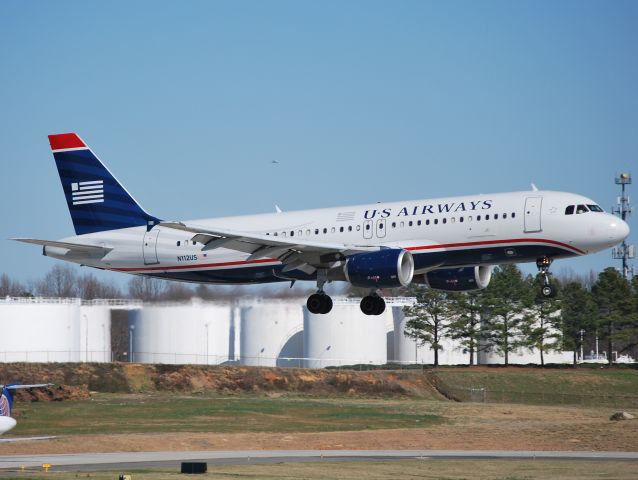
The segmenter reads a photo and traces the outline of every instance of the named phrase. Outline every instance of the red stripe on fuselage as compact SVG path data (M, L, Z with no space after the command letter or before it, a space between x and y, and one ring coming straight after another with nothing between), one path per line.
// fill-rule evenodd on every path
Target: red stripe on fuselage
M52 151L72 148L81 148L86 146L82 140L74 133L65 133L63 134L54 134L48 136Z
M468 247L516 243L547 243L559 246L573 251L584 256L585 252L577 248L564 243L553 240L545 239L523 239L493 240L444 244L439 244L423 246L409 247L405 249L410 251L423 250L429 250L451 248ZM145 267L138 267L113 268L110 270L123 272L144 271L160 271L211 268L241 266L245 266L266 263L278 262L277 259L268 258L245 261L235 261L218 263L198 264L167 266Z
M410 251L421 250L427 250L445 248L454 248L471 246L490 245L517 243L548 243L572 250L577 253L583 255L587 253L575 247L558 241L547 239L541 239L519 238L520 239L497 240L492 240L467 242L448 244L443 244L423 246L411 247L405 249Z

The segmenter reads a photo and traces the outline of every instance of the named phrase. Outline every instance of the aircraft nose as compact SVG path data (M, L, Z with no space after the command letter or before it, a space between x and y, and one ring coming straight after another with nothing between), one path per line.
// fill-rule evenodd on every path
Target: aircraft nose
M609 234L610 240L613 240L615 244L619 243L626 239L629 235L630 229L627 223L620 218L614 217L609 226Z

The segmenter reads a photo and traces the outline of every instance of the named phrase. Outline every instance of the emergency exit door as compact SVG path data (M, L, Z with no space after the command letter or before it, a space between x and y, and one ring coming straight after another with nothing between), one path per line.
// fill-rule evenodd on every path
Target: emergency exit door
M145 265L158 264L159 262L157 252L157 241L159 233L159 229L153 229L144 233L143 248L143 253L144 261Z

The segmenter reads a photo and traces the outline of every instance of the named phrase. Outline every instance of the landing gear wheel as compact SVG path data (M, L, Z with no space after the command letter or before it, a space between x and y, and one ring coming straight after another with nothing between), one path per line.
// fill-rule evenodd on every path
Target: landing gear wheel
M541 289L541 293L543 297L548 298L552 298L556 296L556 289L553 285L549 284L545 284Z
M549 268L552 262L552 259L548 257L544 257L537 259L536 264L543 282L543 286L541 288L541 295L545 298L551 298L556 296L556 288L552 285L550 283L549 279L551 275Z
M330 312L333 306L333 302L331 297L322 292L320 292L312 295L308 298L307 303L307 307L310 312L314 314L326 314Z
M378 315L382 314L385 310L386 306L385 302L382 298L377 295L369 295L362 298L360 305L361 311L366 315Z

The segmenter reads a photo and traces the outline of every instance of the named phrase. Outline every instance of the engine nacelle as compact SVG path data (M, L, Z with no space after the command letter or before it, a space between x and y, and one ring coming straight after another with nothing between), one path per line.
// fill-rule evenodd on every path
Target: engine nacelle
M414 272L414 261L412 255L409 251L401 249L384 249L374 252L357 254L347 258L344 268L346 279L353 285L358 287L385 288L391 288L410 285Z
M472 267L453 268L433 270L425 274L425 282L430 288L447 291L466 291L486 288L489 284L494 266L476 266Z

